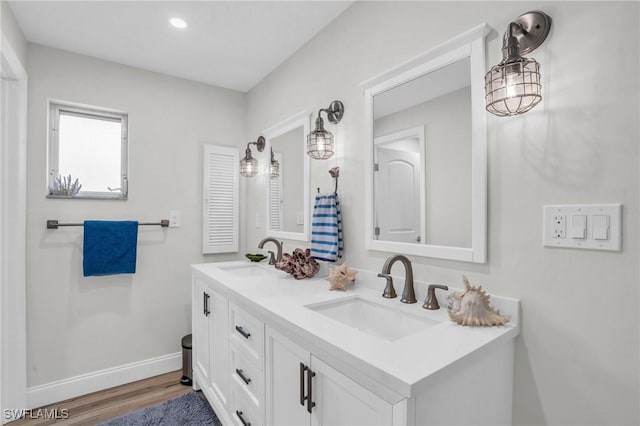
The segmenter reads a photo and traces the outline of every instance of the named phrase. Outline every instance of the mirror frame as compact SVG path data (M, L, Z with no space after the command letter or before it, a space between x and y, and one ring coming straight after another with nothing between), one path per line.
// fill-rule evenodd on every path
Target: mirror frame
M298 127L303 127L303 136L300 142L303 167L303 207L304 223L302 232L295 232L279 231L270 229L269 188L269 181L270 177L267 167L266 198L266 234L271 237L302 241L309 241L310 231L310 170L309 157L306 153L305 146L305 140L306 136L310 131L310 116L307 111L303 111L270 127L262 132L266 142L265 152L269 153L272 146L272 139L282 135Z
M488 24L484 23L401 64L360 84L364 88L365 161L365 245L367 250L371 250L478 263L486 263L487 226L487 127L484 103L485 39L490 30ZM466 57L470 58L471 87L472 155L472 224L471 247L455 247L438 245L406 243L374 240L373 227L375 210L373 192L374 173L373 166L374 147L373 120L374 97L379 94Z

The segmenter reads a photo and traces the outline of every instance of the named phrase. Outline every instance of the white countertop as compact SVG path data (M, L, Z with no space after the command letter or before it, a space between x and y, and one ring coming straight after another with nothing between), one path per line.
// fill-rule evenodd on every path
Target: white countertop
M234 302L252 309L255 315L303 339L318 349L320 357L324 354L342 362L357 373L363 375L392 390L400 397L410 397L418 386L424 385L431 376L486 346L514 338L519 334L519 300L491 296L491 302L503 312L511 315L512 321L502 326L494 327L468 327L457 325L448 319L445 294L437 291L441 309L433 311L422 308L424 290L427 285L416 280L416 292L419 303L407 304L399 302L404 282L403 276L393 280L399 298L385 299L381 295L386 281L372 272L359 270L355 283L346 291L329 291L329 283L323 278L296 280L290 275L265 264L252 264L247 261L193 264L193 271L217 281L217 288L228 296ZM354 296L438 322L432 327L393 341L370 335L328 317L304 306L321 302L349 298ZM248 268L235 269L241 273L234 273L230 268L252 266Z

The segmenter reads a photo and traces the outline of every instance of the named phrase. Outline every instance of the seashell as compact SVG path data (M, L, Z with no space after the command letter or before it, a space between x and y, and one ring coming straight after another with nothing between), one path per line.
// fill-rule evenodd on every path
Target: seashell
M319 265L311 256L310 249L304 250L300 248L296 248L292 254L284 253L280 262L276 263L275 267L292 275L296 279L311 278L319 271Z
M466 276L463 275L463 280L466 291L452 293L448 298L449 304L448 309L448 313L451 320L459 324L467 326L491 326L502 325L509 321L510 317L506 315L502 315L499 310L494 309L489 302L489 296L482 290L482 286L475 287L471 286Z
M340 266L332 269L329 274L325 279L330 282L330 290L334 290L336 289L345 291L349 284L354 282L357 274L357 271L349 268L345 262Z

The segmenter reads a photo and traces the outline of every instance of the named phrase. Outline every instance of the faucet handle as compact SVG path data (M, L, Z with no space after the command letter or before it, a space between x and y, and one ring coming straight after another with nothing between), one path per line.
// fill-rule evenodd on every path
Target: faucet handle
M393 286L393 280L390 274L379 273L377 277L382 277L386 279L386 285L384 290L382 296L386 298L394 298L398 297Z
M448 286L444 285L434 284L430 284L428 287L428 294L422 307L426 309L433 310L441 309L440 308L437 298L435 294L435 289L448 290Z
M275 265L277 263L276 260L275 256L273 251L268 251L269 255L270 253L269 265Z

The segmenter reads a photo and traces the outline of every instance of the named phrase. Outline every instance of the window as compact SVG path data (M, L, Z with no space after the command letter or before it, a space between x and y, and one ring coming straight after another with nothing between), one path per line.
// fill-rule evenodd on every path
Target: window
M49 197L53 198L62 197L126 199L128 190L128 136L128 117L126 113L106 110L95 107L81 106L51 102L49 110ZM77 178L81 189L74 194L59 187L60 180L64 185L70 175L72 185Z

